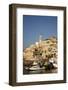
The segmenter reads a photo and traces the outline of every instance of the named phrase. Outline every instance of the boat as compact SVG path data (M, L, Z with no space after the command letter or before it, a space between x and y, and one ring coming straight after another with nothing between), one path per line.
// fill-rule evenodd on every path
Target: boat
M30 68L28 69L33 71L34 70L41 70L46 68L44 67L40 68L39 66L33 66Z
M40 68L40 67L36 61L35 60L32 66L32 67L29 68L29 70L37 70L46 69L44 67Z
M58 68L58 65L54 63L53 64L54 68Z
M58 66L56 62L56 58L53 58L48 61L53 64L54 68L58 68Z

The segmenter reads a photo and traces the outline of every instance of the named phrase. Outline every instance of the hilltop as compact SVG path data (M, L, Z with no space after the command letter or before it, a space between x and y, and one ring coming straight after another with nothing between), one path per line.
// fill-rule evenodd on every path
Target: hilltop
M49 59L46 58L54 57L57 58L57 38L53 36L54 37L52 37L42 40L41 39L37 42L34 42L36 43L29 46L29 47L24 49L23 54L24 61L25 63L29 63L34 61L37 60L35 61L40 60L41 60L41 59L45 61Z

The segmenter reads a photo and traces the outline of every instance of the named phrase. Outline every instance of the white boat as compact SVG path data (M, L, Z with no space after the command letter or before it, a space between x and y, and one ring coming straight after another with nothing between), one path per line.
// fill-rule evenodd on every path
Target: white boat
M49 60L50 64L51 62L55 68L59 68L58 67L57 63L55 63L54 64L54 60L56 62L56 59L57 58L53 58Z
M39 70L41 68L38 66L33 66L28 69L30 70Z
M32 67L28 69L30 70L38 70L45 69L45 67L40 68L39 66L32 66Z
M58 68L58 65L54 63L53 62L53 66L56 68Z

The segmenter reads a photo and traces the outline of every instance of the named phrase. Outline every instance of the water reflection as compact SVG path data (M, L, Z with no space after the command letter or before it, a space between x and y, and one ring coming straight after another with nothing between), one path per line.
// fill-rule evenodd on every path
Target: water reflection
M28 70L24 69L23 72L23 74L41 74L45 73L43 74L52 73L57 73L57 69L47 70L42 69L44 70L35 70L31 71L33 70Z

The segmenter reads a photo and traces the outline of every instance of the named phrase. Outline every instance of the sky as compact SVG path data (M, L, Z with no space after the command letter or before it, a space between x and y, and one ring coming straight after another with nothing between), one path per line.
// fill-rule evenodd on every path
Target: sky
M23 15L23 44L24 48L28 47L32 44L33 44L38 41L39 41L40 34L41 36L42 34L42 39L46 39L53 36L57 37L57 17L55 16L39 16L27 15Z

